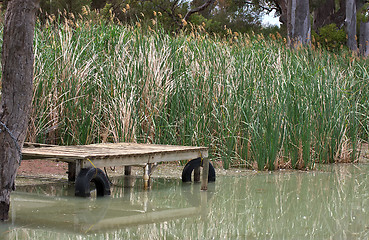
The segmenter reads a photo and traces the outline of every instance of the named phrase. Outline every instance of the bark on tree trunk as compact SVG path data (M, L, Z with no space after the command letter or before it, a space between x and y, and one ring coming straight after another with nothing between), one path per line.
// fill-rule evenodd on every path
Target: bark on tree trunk
M326 19L325 24L328 24L335 23L338 28L340 29L345 26L344 25L346 16L346 0L340 0L339 3L339 9L332 14Z
M359 44L360 54L364 56L364 57L368 57L369 55L369 21L365 22L361 22L360 27L360 31Z
M10 192L15 189L14 183L17 169L20 163L21 157L21 148L23 145L28 124L29 110L31 106L32 96L33 68L33 44L35 21L35 15L38 8L38 0L13 0L8 3L5 19L3 37L2 60L2 92L0 106L0 221L8 220L8 215L10 203Z
M280 15L279 20L282 24L286 25L287 23L287 0L274 0L275 3L280 10Z
M346 24L347 40L347 44L350 50L357 52L358 48L357 47L356 26L356 0L347 0L346 3Z
M325 2L321 4L318 8L314 10L313 17L313 29L316 31L323 26L331 23L330 17L335 13L335 0L326 0Z
M287 30L288 38L290 46L295 47L308 44L310 43L311 37L310 15L309 8L309 0L288 0L288 9Z

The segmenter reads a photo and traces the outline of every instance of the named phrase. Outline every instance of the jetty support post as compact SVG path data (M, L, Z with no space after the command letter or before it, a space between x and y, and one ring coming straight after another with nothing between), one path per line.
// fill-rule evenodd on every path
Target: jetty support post
M76 178L76 163L74 162L68 162L68 172L67 170L68 176L68 181L70 182L74 182Z
M76 179L78 175L81 170L82 163L81 163L82 161L78 159L77 159L72 162L68 162L68 172L67 170L68 176L68 181L70 182L74 182Z
M208 188L208 183L209 167L209 160L208 158L204 158L202 159L203 163L203 168L202 177L201 190L202 190L206 191Z
M144 169L144 173L143 177L144 181L144 188L145 190L149 189L150 185L150 181L151 169L151 165L153 165L149 163L145 165Z
M201 181L200 178L201 173L200 166L194 169L194 182L200 182Z
M124 175L126 176L130 176L131 174L131 170L132 172L131 167L132 166L124 166Z

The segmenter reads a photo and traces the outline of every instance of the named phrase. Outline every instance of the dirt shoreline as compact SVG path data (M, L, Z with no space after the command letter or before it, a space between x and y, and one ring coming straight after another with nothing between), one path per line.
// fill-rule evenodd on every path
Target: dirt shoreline
M16 181L16 185L20 186L27 185L52 182L57 181L67 181L67 175L68 167L67 163L63 162L59 162L46 160L24 160L18 170L17 175ZM165 163L163 164L159 164L152 173L152 177L157 178L175 178L180 179L182 172L184 166L174 163ZM253 174L257 173L257 171L246 169L232 169L226 170L219 168L215 168L217 176L224 175L234 175ZM107 167L106 171L109 177L118 177L124 175L124 167L117 167L113 168ZM137 176L143 176L143 167L132 167L132 175Z

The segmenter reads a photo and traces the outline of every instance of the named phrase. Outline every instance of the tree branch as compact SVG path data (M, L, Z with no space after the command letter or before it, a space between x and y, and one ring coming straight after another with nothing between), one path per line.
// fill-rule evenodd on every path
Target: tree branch
M264 11L267 11L269 13L273 11L274 10L278 12L281 12L281 9L277 7L266 7L262 5L258 5L257 7ZM255 3L247 1L245 1L245 4L249 5L253 5L254 7Z
M280 1L276 0L273 0L273 1L276 6L277 12L280 12L278 13L282 14L282 9Z
M180 21L179 21L180 19L175 15L174 11L177 6L178 0L172 5L172 7L169 12L166 8L165 8L160 5L161 4L155 5L160 9L167 14L168 14L168 16L172 18L174 22L179 26L177 27L181 28L182 25ZM148 0L148 1L153 3L153 4L155 3L151 0Z
M187 21L189 17L193 14L204 10L205 9L215 1L216 0L207 0L204 4L194 9L189 10L183 19L186 21Z

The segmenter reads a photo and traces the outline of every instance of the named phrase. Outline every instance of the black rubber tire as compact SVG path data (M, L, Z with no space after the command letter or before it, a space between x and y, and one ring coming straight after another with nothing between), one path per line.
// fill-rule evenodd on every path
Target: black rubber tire
M90 189L90 182L91 182L95 183L97 194L98 197L103 196L110 195L111 193L110 188L110 184L105 174L101 169L97 168L83 168L78 175L75 182L75 196L84 197L89 197L91 196Z
M185 166L182 172L182 182L189 182L193 181L191 179L192 173L194 170L194 169L199 167L203 165L202 164L201 158L197 158L188 162ZM208 181L210 182L214 182L216 178L215 171L215 170L212 164L209 161L209 168Z

